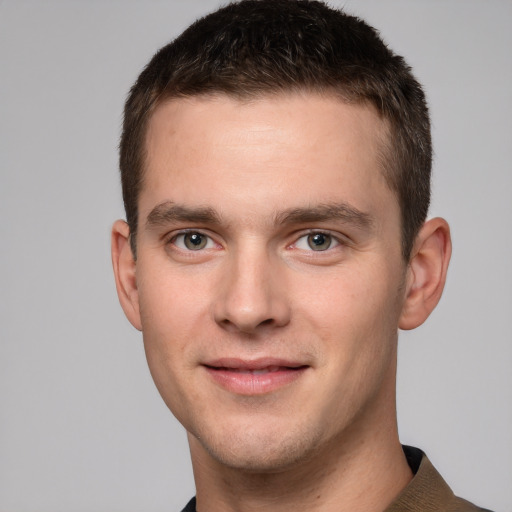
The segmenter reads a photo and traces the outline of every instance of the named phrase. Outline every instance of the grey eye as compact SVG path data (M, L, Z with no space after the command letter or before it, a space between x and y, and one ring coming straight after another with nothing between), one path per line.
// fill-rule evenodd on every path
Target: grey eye
M312 250L317 251L322 251L326 250L330 248L332 242L332 238L330 235L322 233L316 233L308 235L307 240L308 245Z
M183 235L183 242L186 248L190 250L194 251L202 249L206 247L208 241L208 237L202 234L195 232L190 232L192 233L187 233Z

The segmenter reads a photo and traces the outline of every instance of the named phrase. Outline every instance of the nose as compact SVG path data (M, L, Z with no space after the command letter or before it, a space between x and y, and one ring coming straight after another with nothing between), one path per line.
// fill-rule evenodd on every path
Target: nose
M282 274L279 270L278 266L265 251L256 249L241 252L233 256L224 270L214 311L215 320L222 328L232 332L240 332L248 334L254 334L259 331L275 327L282 327L288 324L290 320L290 309L286 296L286 287L283 282Z

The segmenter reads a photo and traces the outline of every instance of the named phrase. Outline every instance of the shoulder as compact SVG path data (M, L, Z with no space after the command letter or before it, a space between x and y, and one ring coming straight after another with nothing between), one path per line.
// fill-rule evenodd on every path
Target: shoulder
M481 508L463 499L456 496L429 460L425 453L415 447L404 446L403 449L414 475L411 481L390 506L384 512L492 512L487 509ZM196 501L194 496L181 512L196 512Z
M187 504L183 510L180 512L196 512L196 499L194 496Z
M404 446L403 449L414 475L412 480L385 512L491 512L456 496L423 452L415 447Z

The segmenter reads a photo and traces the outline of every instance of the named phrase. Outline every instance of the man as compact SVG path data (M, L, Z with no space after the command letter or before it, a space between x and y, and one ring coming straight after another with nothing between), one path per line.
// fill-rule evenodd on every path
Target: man
M426 220L430 196L431 143L428 113L422 89L401 57L392 53L366 23L319 3L299 0L263 0L234 3L202 19L155 55L134 85L127 100L120 149L120 162L127 221L116 221L112 235L113 260L119 299L130 322L142 332L150 370L164 401L187 430L198 496L184 510L200 512L266 510L375 511L428 510L472 511L482 510L456 497L420 450L400 446L396 422L395 385L398 328L413 329L425 321L441 297L451 250L449 227L442 218Z

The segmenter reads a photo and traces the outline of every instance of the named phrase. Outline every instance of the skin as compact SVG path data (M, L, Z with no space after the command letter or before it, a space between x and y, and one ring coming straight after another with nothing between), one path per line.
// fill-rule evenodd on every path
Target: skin
M155 109L147 133L147 165L140 199L136 262L130 252L127 223L117 221L112 234L113 261L120 301L130 322L142 332L150 370L164 401L188 431L197 490L198 510L349 510L383 510L412 478L398 441L395 400L397 327L412 329L424 321L440 299L450 254L449 228L443 219L430 219L418 235L410 262L402 261L400 213L395 195L388 187L379 167L379 147L386 134L386 125L369 106L346 104L334 98L311 94L293 94L243 102L223 96L171 100ZM246 374L255 368L280 372Z

